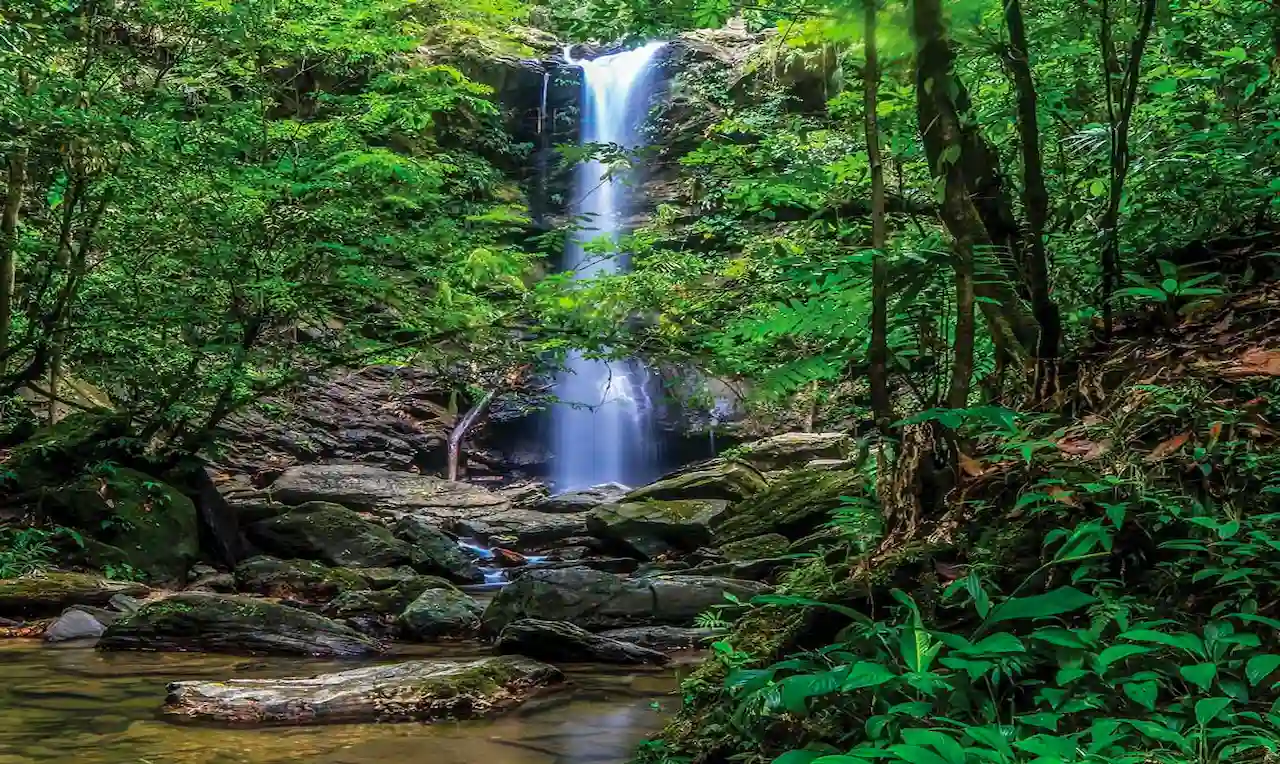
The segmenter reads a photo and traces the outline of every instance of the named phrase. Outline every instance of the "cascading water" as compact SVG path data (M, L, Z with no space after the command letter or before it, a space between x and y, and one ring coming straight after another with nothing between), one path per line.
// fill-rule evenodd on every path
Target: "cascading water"
M656 448L652 430L652 404L647 395L648 371L637 361L606 361L590 359L574 351L567 360L567 368L557 381L558 403L552 413L555 452L553 478L558 490L571 490L609 482L636 484L656 477ZM597 144L615 144L627 150L639 145L639 129L647 113L649 94L653 84L654 57L664 44L657 41L640 48L591 60L574 60L566 48L565 62L582 68L581 142ZM565 267L581 279L627 267L619 256L588 253L584 245L603 236L617 241L631 201L626 178L606 176L607 166L595 160L580 165L575 180L573 213L584 220L566 248Z

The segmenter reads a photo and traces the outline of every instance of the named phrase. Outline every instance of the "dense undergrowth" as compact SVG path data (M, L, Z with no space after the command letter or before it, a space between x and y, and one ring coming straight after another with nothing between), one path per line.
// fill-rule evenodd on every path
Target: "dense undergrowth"
M1080 377L1110 376L1113 386L1091 409L1080 395L1078 418L997 408L939 409L919 416L970 447L957 486L917 524L878 532L874 465L867 464L867 492L848 501L831 523L846 533L842 541L800 563L775 594L755 601L708 663L683 683L685 708L659 741L646 743L641 761L725 761L842 764L870 760L933 764L990 762L1223 762L1268 760L1280 746L1280 641L1276 583L1280 574L1280 462L1273 423L1280 414L1280 386L1266 364L1277 355L1269 327L1275 311L1264 286L1161 335L1136 337L1087 362Z

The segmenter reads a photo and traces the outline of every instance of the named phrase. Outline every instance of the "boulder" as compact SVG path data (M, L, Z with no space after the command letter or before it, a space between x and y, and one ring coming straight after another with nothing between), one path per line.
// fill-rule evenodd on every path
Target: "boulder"
M651 484L635 489L623 497L623 502L634 502L652 500L707 499L733 502L740 501L765 489L767 484L763 476L753 467L745 463L733 460L715 459L690 466L683 470L668 475Z
M844 460L851 452L852 442L848 434L840 432L810 433L806 432L791 432L770 437L737 446L733 450L735 458L745 462L762 472L801 467L814 460Z
M423 641L440 638L458 638L472 636L478 631L483 608L471 597L454 589L431 589L424 592L411 602L400 616L398 622L403 633L408 637Z
M455 510L489 508L509 505L507 499L479 486L411 472L394 471L367 465L314 464L288 468L269 488L269 495L275 500L293 506L317 501L340 504L352 509L382 513L397 511L432 515L434 510Z
M619 483L606 483L592 487L565 492L547 498L533 505L532 509L543 512L558 513L572 513L588 511L604 504L616 503L631 489Z
M790 539L797 539L810 534L829 519L832 511L843 504L842 496L856 495L864 489L865 478L858 470L829 471L804 469L790 473L760 493L734 506L711 525L714 542L721 547L728 543L772 533L780 534Z
M280 515L253 523L246 529L249 540L268 553L288 558L314 559L335 566L368 567L393 567L412 561L412 551L408 544L394 537L386 528L367 521L358 514L340 505L322 502L312 502Z
M459 548L457 542L420 516L403 516L396 524L394 531L395 535L410 545L414 566L422 572L443 577L459 583L483 583L484 575L472 557Z
M585 535L585 522L581 516L541 512L513 507L509 497L477 485L406 472L397 472L364 465L307 465L286 470L268 490L274 500L290 504L318 501L332 502L354 509L368 511L396 520L407 515L421 518L429 525L461 537L483 539L505 534L515 538L520 551L540 549L566 538Z
M720 549L720 553L727 559L731 561L738 561L753 560L780 556L786 554L791 543L787 537L777 533L767 533L757 536L748 537L740 540L726 543Z
M381 567L369 568L362 568L354 571L367 581L370 589L379 590L392 588L402 583L419 577L419 573L409 566L402 566L395 568L385 568Z
M89 574L53 571L15 579L0 580L0 616L35 617L55 615L74 605L86 605L99 606L108 604L116 594L143 596L149 592L148 587L130 582L111 581Z
M320 657L354 657L374 655L384 651L384 646L346 626L326 617L276 603L244 597L202 593L183 593L145 603L137 613L123 617L108 627L97 645L101 650L195 651L240 654L298 655Z
M658 624L691 625L698 615L713 605L723 604L726 592L745 599L768 590L767 586L758 582L699 576L660 575L632 578L582 567L555 569L530 569L498 592L484 612L483 625L486 632L497 636L508 623L525 618L570 622L591 630Z
M241 563L234 571L234 577L238 590L274 598L321 602L330 599L344 591L369 588L368 580L357 571L345 568L330 568L314 561L297 559L283 560L268 556L256 556Z
M150 475L133 469L118 468L102 474L85 475L63 489L51 491L48 496L52 514L63 524L84 530L86 535L103 546L92 549L107 551L91 561L95 566L127 565L158 581L182 581L199 551L199 515L192 500L176 488Z
M424 592L430 589L454 589L453 585L440 578L428 576L420 576L402 582L391 588L379 590L354 590L343 592L325 605L322 611L324 615L337 619L363 617L396 618Z
M68 608L58 619L46 629L44 636L45 642L56 643L79 640L96 639L103 634L108 625L119 618L121 614L96 608L91 610L84 606Z
M588 531L626 552L648 559L678 551L693 551L711 540L709 525L728 508L728 501L708 499L665 500L653 500L602 505L591 511L587 518Z
M228 723L270 725L428 721L483 718L520 705L539 689L564 680L559 669L521 656L499 656L468 662L446 661L420 661L374 666L302 679L233 679L223 682L181 682L169 684L164 713L172 717Z
M521 619L508 624L501 630L497 642L498 652L519 654L543 660L570 662L595 662L628 664L665 663L670 659L663 653L627 642L592 633L574 624L562 621L550 621L534 619Z
M654 650L669 651L704 647L714 639L727 633L723 629L665 626L649 626L607 630L599 634L604 637L633 644Z

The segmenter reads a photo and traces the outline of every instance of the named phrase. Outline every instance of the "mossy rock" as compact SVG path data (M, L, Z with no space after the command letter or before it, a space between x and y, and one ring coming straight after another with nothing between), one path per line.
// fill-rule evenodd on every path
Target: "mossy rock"
M800 432L790 432L739 445L732 450L735 458L745 462L763 472L791 469L803 466L814 460L843 460L848 458L851 452L852 441L848 434L839 432L814 433Z
M68 416L54 424L40 429L13 450L5 461L5 468L14 474L18 490L25 491L56 487L76 478L85 466L109 459L119 461L121 456L133 453L126 440L129 430L126 418L112 412L80 412Z
M728 501L711 499L653 500L601 505L587 515L587 528L590 533L626 553L649 559L679 551L691 552L711 541L709 525L728 508Z
M430 576L418 576L398 583L395 587L380 590L364 589L343 592L327 603L323 611L325 615L339 619L366 617L385 618L394 618L398 616L423 593L431 589L458 590L451 583L441 578Z
M712 526L713 539L718 546L768 534L778 534L791 539L798 539L811 533L830 518L831 512L842 504L841 496L855 495L863 489L864 477L856 470L840 471L805 469L790 473L761 492L735 505Z
M266 552L285 558L296 558L317 560L333 566L368 567L394 567L412 562L412 551L408 544L394 537L386 528L368 521L355 512L339 505L321 502L312 502L280 515L253 523L246 530L249 540Z
M217 594L187 592L144 604L138 612L120 619L108 627L97 647L102 650L192 651L240 654L264 654L327 657L355 657L379 654L386 649L380 643L332 619L296 608L253 598Z
M170 685L164 712L173 718L240 724L275 725L331 723L422 722L484 718L521 704L540 688L563 681L563 674L552 666L520 656L498 656L469 662L447 661L420 661L367 667L302 679L254 680L233 679L223 682L180 682Z
M112 581L84 573L52 571L41 574L13 579L0 580L0 616L11 617L43 617L57 614L69 607L79 605L100 606L107 605L115 595L144 596L150 591L147 586L130 582Z
M648 485L635 489L622 498L621 503L651 500L713 499L734 502L741 501L765 489L768 485L760 472L748 464L734 460L715 459L694 465L684 470L670 474Z
M240 591L278 598L317 602L326 601L344 592L369 588L370 582L360 571L346 568L331 568L315 561L298 559L284 560L264 555L250 558L239 564L233 572L237 587Z
M460 638L473 636L478 632L483 608L471 597L454 589L437 588L425 591L411 602L400 616L398 622L403 633L408 637L424 641L441 638Z
M767 533L757 536L749 537L722 545L719 550L726 559L734 562L779 557L787 553L791 542L787 537L777 533Z
M477 565L474 559L461 550L455 540L420 516L405 515L395 524L394 535L410 545L413 558L413 567L424 573L441 576L459 583L484 583L484 575Z
M126 564L159 581L182 581L199 552L199 516L193 501L176 488L145 473L130 468L122 468L96 475L86 475L48 496L56 519L115 549L105 551L98 564Z

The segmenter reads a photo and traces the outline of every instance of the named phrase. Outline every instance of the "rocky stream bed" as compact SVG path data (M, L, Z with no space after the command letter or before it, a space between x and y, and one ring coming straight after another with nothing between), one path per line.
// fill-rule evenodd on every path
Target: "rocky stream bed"
M732 458L698 463L635 490L613 484L551 497L536 483L499 489L358 463L290 466L261 488L234 482L220 486L219 497L237 518L246 555L233 566L194 565L184 579L152 585L107 580L94 572L49 572L0 582L0 617L10 641L0 644L5 682L0 691L0 761L170 762L372 761L376 760L622 762L640 737L659 726L680 666L697 659L718 631L698 626L699 616L732 599L768 592L777 576L823 538L826 516L855 479L843 436L793 433L739 449Z

